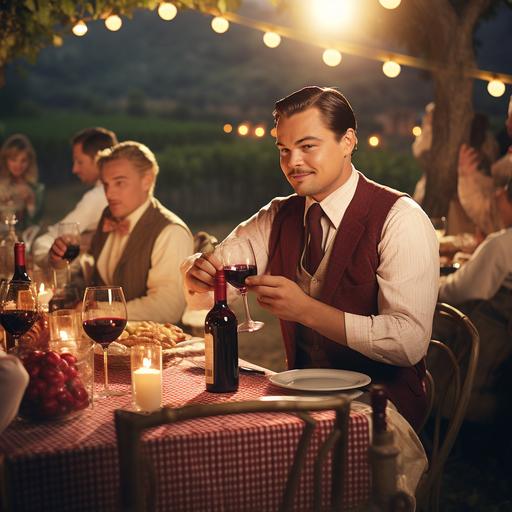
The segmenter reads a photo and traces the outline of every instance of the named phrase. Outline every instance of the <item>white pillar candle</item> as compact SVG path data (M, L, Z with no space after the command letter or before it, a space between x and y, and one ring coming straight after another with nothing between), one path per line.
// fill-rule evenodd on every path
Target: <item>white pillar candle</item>
M133 371L132 375L133 397L135 405L141 410L146 411L155 411L161 407L162 397L162 374L160 370L153 368L148 368L142 367Z

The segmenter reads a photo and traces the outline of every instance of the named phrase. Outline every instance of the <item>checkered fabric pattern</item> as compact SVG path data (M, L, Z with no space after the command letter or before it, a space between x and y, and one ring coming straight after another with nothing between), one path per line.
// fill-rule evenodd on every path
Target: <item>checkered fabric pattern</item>
M157 428L144 434L144 447L158 474L158 509L178 511L272 511L278 509L295 449L303 427L302 421L293 415L279 414L248 414L200 419ZM130 374L128 370L109 371L114 388L125 391L126 395L96 401L93 407L77 418L66 422L34 425L20 422L13 423L0 438L0 451L5 454L9 473L9 491L13 511L107 511L119 509L118 496L119 480L113 412L116 408L131 408ZM274 387L265 376L241 374L239 391L228 394L213 394L205 391L204 371L185 363L164 370L164 403L179 406L189 403L209 403L255 399L265 395L283 395L283 390ZM361 413L352 413L350 418L348 463L346 483L345 505L351 507L367 502L370 485L367 451L370 437L368 416ZM313 414L318 421L294 505L297 511L313 510L313 457L332 427L334 414L330 412ZM323 490L323 503L328 510L330 493L330 460L324 469ZM96 374L97 381L101 383L101 374Z

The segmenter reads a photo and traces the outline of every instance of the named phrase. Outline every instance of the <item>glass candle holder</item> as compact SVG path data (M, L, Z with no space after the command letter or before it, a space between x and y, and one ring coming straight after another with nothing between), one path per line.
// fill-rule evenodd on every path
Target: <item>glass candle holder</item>
M50 341L57 342L76 344L77 340L81 339L82 330L81 325L81 316L78 311L71 309L63 309L54 311L49 314Z
M153 344L139 344L131 347L131 374L133 405L136 410L147 412L151 412L161 408L162 400L162 351L161 346Z

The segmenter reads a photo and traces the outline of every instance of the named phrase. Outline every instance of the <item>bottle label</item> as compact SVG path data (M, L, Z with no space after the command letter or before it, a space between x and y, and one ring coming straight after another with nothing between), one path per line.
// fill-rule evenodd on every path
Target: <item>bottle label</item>
M206 384L214 384L214 341L212 333L205 333L205 374Z

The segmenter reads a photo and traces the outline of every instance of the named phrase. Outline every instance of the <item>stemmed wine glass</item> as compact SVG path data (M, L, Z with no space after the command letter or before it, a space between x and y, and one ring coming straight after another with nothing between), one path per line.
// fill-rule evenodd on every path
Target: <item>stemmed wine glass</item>
M39 316L38 305L37 291L35 287L31 282L18 280L12 280L8 282L4 281L0 287L0 321L6 332L11 334L14 340L14 346L18 345L19 338L31 328ZM12 349L11 345L5 349Z
M66 251L62 258L66 260L67 276L67 281L69 284L71 280L70 267L70 263L80 254L80 233L79 224L75 222L58 223L58 237L63 239L67 246Z
M247 289L245 285L245 279L250 276L257 274L256 260L252 246L249 240L245 238L232 237L225 240L220 246L221 255L226 279L228 283L237 288L243 297L245 313L245 321L238 325L238 332L251 332L259 330L264 326L264 322L252 320L249 310L247 298Z
M101 345L103 350L105 390L105 396L118 395L122 395L123 393L110 390L108 380L108 348L111 342L115 341L122 332L127 322L127 314L126 303L122 287L118 286L100 286L96 287L87 287L85 291L83 302L82 321L83 328L86 334L93 340Z

